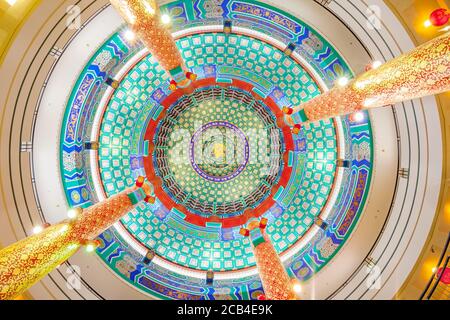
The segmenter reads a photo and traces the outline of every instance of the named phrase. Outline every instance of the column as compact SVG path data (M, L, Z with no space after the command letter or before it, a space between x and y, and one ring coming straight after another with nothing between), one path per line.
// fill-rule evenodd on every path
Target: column
M140 201L154 202L154 198L150 194L150 187L144 183L144 178L140 177L134 186L102 202L96 204L84 210L78 209L73 211L79 214L72 214L70 219L61 222L53 226L49 226L36 235L31 236L0 250L0 300L11 299L19 295L73 255L83 245L95 246L99 244L94 239L111 226L123 216L133 209Z
M254 220L249 223L247 228L242 228L240 234L250 238L260 278L261 279L265 295L265 299L270 300L293 300L297 298L293 288L294 281L290 279L281 261L270 240L264 231L267 224L267 219L264 218L260 221Z
M398 57L357 77L346 86L337 86L331 90L299 106L292 108L284 108L283 111L286 115L286 121L298 132L300 123L319 120L344 115L362 110L390 105L404 101L442 93L450 90L450 32L418 47L411 52Z
M186 88L198 77L185 68L184 62L172 36L167 27L162 22L159 6L157 5L156 0L111 0L110 2L127 23L131 29L145 45L164 70L169 73L172 79L170 87L172 91L178 88Z

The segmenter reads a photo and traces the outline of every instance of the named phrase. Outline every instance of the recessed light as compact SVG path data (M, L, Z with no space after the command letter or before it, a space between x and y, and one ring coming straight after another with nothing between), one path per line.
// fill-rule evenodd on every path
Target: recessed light
M372 69L376 69L380 67L382 64L382 62L377 60L373 62L372 65Z
M124 35L125 37L128 41L132 41L135 40L136 36L134 32L130 30L126 30L128 31L125 31Z
M33 229L33 233L36 234L38 234L42 232L44 228L43 227L39 225L40 226L35 226Z
M169 24L171 22L171 18L168 14L164 14L161 16L161 20L163 24Z
M294 292L298 294L302 292L302 287L299 283L295 283L293 286L293 288Z
M354 122L358 122L358 123L363 121L365 117L363 112L359 111L360 112L353 113L351 116L351 120Z
M337 82L339 86L343 86L342 87L347 85L349 81L350 80L346 77L343 77L339 78Z

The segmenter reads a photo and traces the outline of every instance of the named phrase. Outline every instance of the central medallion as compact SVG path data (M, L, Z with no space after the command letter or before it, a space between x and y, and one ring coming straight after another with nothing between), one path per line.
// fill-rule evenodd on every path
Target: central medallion
M218 216L223 218L239 216L248 208L256 208L269 197L274 186L278 183L282 169L284 147L283 134L276 124L276 118L269 107L262 102L254 99L250 94L237 88L208 87L199 89L189 96L184 96L170 107L162 121L158 125L155 132L153 161L156 175L161 179L161 192L164 192L177 208L203 217Z
M243 171L248 163L250 150L249 144L245 134L237 126L225 121L214 121L204 125L198 130L194 134L191 140L189 154L190 158L190 162L195 171L204 179L215 182L225 182L235 178Z

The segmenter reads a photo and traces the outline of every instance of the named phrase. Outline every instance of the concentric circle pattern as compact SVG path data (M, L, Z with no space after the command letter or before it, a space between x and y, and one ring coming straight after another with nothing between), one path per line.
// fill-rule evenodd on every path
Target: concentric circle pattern
M282 258L289 273L302 280L308 279L326 265L343 245L358 220L366 199L372 171L372 147L371 126L368 116L360 123L338 118L305 125L299 135L295 135L283 124L281 108L301 104L320 94L322 88L344 75L351 77L351 72L334 48L310 27L283 11L258 2L227 0L217 4L179 0L171 2L162 8L173 17L173 30L178 32L177 45L188 68L198 75L196 90L190 94L169 91L169 79L153 57L144 51L141 44L127 40L120 29L100 47L80 75L68 103L61 134L61 168L67 199L71 206L89 207L100 198L111 196L130 186L138 175L145 176L154 184L156 203L139 205L121 220L120 224L101 235L98 253L102 260L122 278L144 292L163 298L188 299L256 299L262 289L256 270L251 245L238 231L253 217L268 218L267 235ZM99 151L94 156L83 152L83 146L94 130L98 130ZM231 19L240 32L229 34L222 33L224 19ZM220 274L212 286L206 284L206 270ZM350 169L337 168L338 158L352 159ZM119 86L113 90L105 84L108 77L118 80ZM289 42L297 45L292 55L282 51ZM193 31L190 27L208 26L215 31ZM320 216L328 227L321 229L315 224ZM146 259L147 255L155 258L150 262Z
M204 179L214 182L225 182L233 179L240 175L248 163L249 159L249 144L245 134L237 127L231 123L223 120L210 122L204 125L195 132L189 144L189 159L192 166L197 173ZM211 107L219 105L221 101L208 102L207 107Z
M266 198L279 179L282 165L283 143L281 130L276 126L276 118L262 102L254 100L252 96L238 89L216 87L199 90L172 106L158 128L155 139L154 161L157 173L163 182L163 188L177 203L181 204L191 211L205 216L216 215L222 217L240 213L249 208L255 208Z

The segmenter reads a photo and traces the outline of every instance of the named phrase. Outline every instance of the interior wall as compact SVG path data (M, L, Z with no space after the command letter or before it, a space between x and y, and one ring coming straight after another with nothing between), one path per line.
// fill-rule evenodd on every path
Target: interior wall
M436 96L442 127L442 138L444 146L444 155L442 181L439 204L430 234L413 269L402 287L397 294L395 298L400 300L411 299L415 300L419 298L433 273L433 269L437 264L444 247L450 231L450 145L450 91ZM441 28L430 27L426 29L423 24L433 10L440 7L449 9L450 5L449 1L390 0L386 1L392 10L407 29L416 45L424 43L441 33Z
M440 252L441 247L448 233L450 222L450 205L449 201L450 191L449 184L450 178L448 174L450 165L447 160L449 155L448 143L450 136L450 111L445 111L445 106L449 107L450 99L450 93L440 95L437 99L444 130L443 135L445 151L443 181L440 197L439 213L434 221L432 235L428 238L426 246L413 271L404 286L397 296L399 298L416 298L431 274L431 269ZM386 2L407 28L415 44L419 44L435 36L430 31L422 30L421 25L424 16L422 12L430 12L427 7L421 7L424 1L416 0L394 0ZM41 12L33 16L30 22L28 16L32 9L25 13L24 19L17 18L17 28L12 28L1 39L10 39L17 34L17 30L24 21L29 21L27 30L23 30L33 39L35 31L32 24L38 22L44 25L46 20L38 16L44 14L46 8L54 7L54 0L46 2L47 7L40 7ZM52 295L58 290L56 285L48 279L33 288L33 292L39 297L56 298L64 298L64 295ZM0 240L9 243L24 236L24 234L17 231L12 227L4 231ZM4 134L7 125L3 122L6 106L4 100L0 100L1 109L0 124L1 140L2 144L6 143ZM0 221L9 225L20 225L20 221L12 215L7 217L0 217ZM2 179L2 172L0 172L1 191L3 200L7 199L5 193L9 191L9 187L5 188ZM446 1L427 1L430 7L446 5ZM16 45L16 50L25 52L29 43ZM0 210L12 211L4 206L5 201L0 201ZM23 172L25 179L31 181L31 172ZM0 166L5 165L6 157L0 155ZM346 47L342 45L341 52L345 57L349 56L345 51ZM6 48L11 41L2 42L2 48ZM287 6L287 2L279 2L280 7ZM326 26L318 30L327 33ZM33 192L32 188L28 186L26 191ZM2 53L0 64L6 56ZM27 155L19 155L28 161ZM361 64L360 69L363 65L363 60L356 62ZM1 65L0 74L5 66ZM29 205L38 212L38 208L33 208L33 204ZM37 6L38 1L33 1ZM359 67L354 67L356 72ZM59 1L60 5L65 1ZM1 24L5 20L1 19ZM33 226L29 224L27 228Z

